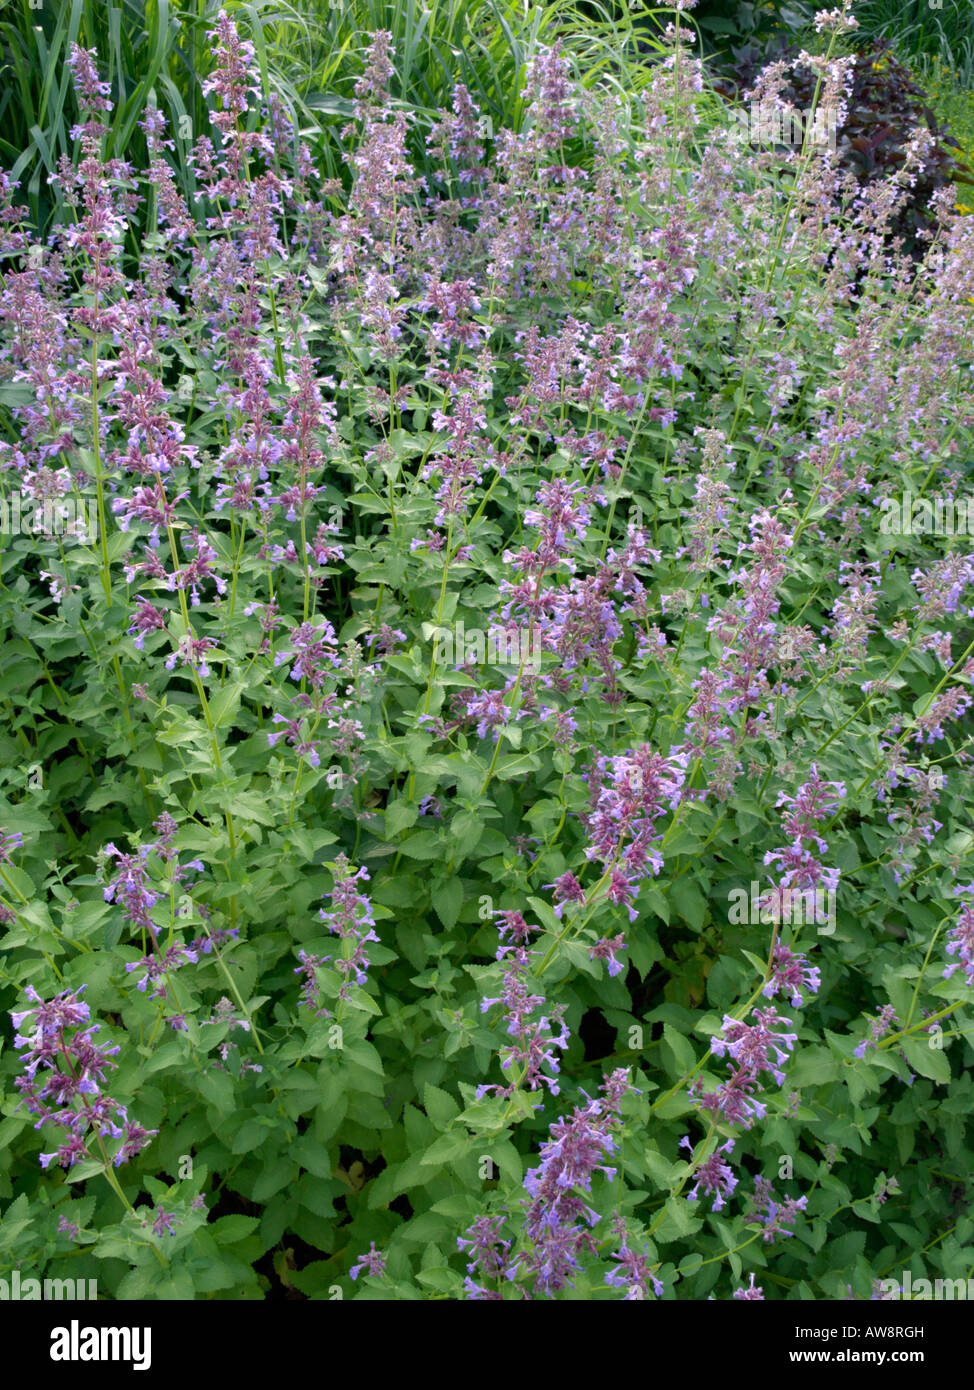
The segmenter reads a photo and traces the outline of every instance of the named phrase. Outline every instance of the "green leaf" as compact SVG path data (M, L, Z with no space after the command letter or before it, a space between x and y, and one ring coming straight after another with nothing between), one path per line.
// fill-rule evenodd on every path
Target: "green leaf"
M559 920L550 904L539 897L528 896L528 903L545 928L556 936L560 936L565 929L565 924Z
M35 885L28 874L11 863L6 863L3 870L3 881L13 888L14 892L29 901L35 893ZM16 906L17 913L22 915L24 909L20 906Z
M951 1070L949 1061L943 1049L928 1045L933 1039L905 1036L900 1039L900 1045L912 1070L940 1084L948 1084L951 1078Z
M465 857L471 854L479 843L484 833L485 827L482 817L475 812L467 810L462 810L455 814L450 824L450 835L459 842L456 853L460 857Z
M409 835L398 847L399 851L407 857L422 860L431 860L445 857L443 841L437 831L424 829Z
M27 1125L27 1119L19 1116L9 1116L0 1121L0 1150L6 1147Z
M665 1022L663 1033L662 1045L664 1052L669 1052L674 1065L667 1070L674 1078L684 1076L693 1070L697 1060L693 1049L689 1041L670 1024Z
M290 1155L305 1169L316 1177L328 1179L332 1178L332 1161L326 1148L315 1142L308 1133L299 1137L290 1147Z
M404 830L412 826L418 818L418 806L403 800L398 800L388 804L385 813L385 834L387 839L393 840Z
M221 1114L231 1114L235 1107L235 1098L233 1082L225 1071L208 1070L200 1076L198 1084L201 1095Z
M449 930L455 927L463 901L463 888L459 878L454 877L435 882L432 889L432 904L443 926Z
M755 969L758 975L759 979L763 979L767 970L767 959L763 960L755 954L743 949L742 953L745 957Z
M361 987L353 984L348 991L348 1002L350 1006L371 1015L381 1015L382 1011L380 1007L372 997Z
M239 708L241 695L247 684L241 680L225 685L209 702L210 715L214 726L218 728L226 725L230 726Z
M488 1147L489 1156L498 1166L508 1181L513 1186L519 1186L523 1179L523 1164L522 1157L511 1141L505 1138L492 1140Z
M217 1219L208 1223L206 1230L223 1246L234 1244L256 1231L260 1223L259 1218L240 1214L231 1214Z
M647 1171L657 1187L664 1189L671 1189L679 1180L679 1175L687 1167L683 1164L671 1164L657 1149L647 1149L644 1160Z
M423 1092L423 1103L426 1113L437 1129L445 1129L459 1113L460 1108L457 1102L449 1093L430 1083L426 1083Z
M690 925L693 930L698 932L702 929L707 913L707 901L701 890L693 880L683 877L671 883L668 896L670 904L684 921Z
M437 1266L419 1271L416 1277L419 1283L444 1293L459 1297L463 1287L461 1275L445 1266Z
M789 1073L789 1083L798 1089L808 1086L815 1086L838 1080L840 1073L840 1063L828 1048L820 1046L803 1046L796 1054Z
M252 1200L257 1203L263 1203L276 1193L293 1182L299 1175L298 1165L289 1158L282 1157L261 1172L253 1187Z
M86 1159L72 1166L65 1175L65 1180L72 1183L86 1180L97 1175L105 1173L105 1166L102 1161L93 1159Z
M466 1156L471 1150L476 1141L473 1137L465 1134L460 1129L453 1129L441 1135L423 1155L421 1161L424 1166L435 1164L441 1166Z
M693 1215L699 1203L691 1203L683 1196L667 1198L665 1205L665 1213L662 1221L655 1232L654 1239L661 1244L694 1234L704 1224Z

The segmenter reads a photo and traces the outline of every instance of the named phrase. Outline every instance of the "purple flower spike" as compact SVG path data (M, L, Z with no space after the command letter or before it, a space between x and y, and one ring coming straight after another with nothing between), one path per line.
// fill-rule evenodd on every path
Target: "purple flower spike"
M382 1277L385 1271L387 1256L376 1249L375 1242L372 1241L368 1252L360 1256L348 1273L354 1281L363 1270L373 1277Z

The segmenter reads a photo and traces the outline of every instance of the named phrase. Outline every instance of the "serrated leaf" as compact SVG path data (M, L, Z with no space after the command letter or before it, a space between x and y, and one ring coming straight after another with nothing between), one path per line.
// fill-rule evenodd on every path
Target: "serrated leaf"
M385 834L388 839L394 839L405 830L411 827L418 818L418 806L403 800L389 802L385 811Z
M214 1237L220 1245L228 1245L238 1242L254 1232L260 1224L259 1218L240 1214L232 1214L215 1219L207 1224L207 1232Z
M432 889L432 904L443 926L449 930L455 926L463 903L463 888L459 878L454 877L435 882Z
M457 1102L449 1093L430 1083L426 1083L423 1092L423 1103L426 1113L435 1126L439 1129L445 1129L459 1113L460 1108Z
M951 1079L950 1063L942 1048L932 1047L928 1044L932 1039L904 1036L899 1043L912 1070L940 1084L948 1084Z
M421 1161L422 1165L427 1166L435 1164L440 1165L452 1162L467 1155L475 1143L475 1139L456 1128L441 1135L423 1155Z

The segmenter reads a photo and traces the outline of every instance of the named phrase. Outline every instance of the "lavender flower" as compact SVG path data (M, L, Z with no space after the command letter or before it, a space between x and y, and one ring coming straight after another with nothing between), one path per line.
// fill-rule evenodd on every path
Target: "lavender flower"
M623 963L617 959L617 952L626 949L623 935L621 933L611 939L603 936L589 951L589 960L599 959L607 961L608 975L612 977L619 975L623 969Z
M370 1245L369 1251L359 1256L356 1262L349 1270L350 1276L354 1281L363 1270L373 1277L381 1278L385 1272L387 1256L376 1249L374 1240Z
M822 888L835 892L841 872L838 868L825 866L821 858L829 847L814 828L815 824L829 817L846 795L846 787L840 782L822 782L814 763L810 767L811 778L801 785L794 796L781 792L776 805L792 807L782 817L782 827L789 838L789 844L765 853L764 864L778 863L782 876L776 890L779 896L785 892L798 890L805 894L818 894Z
M787 1228L807 1206L808 1198L804 1196L797 1199L787 1198L780 1203L775 1201L772 1183L761 1177L755 1177L755 1191L751 1208L745 1217L745 1221L758 1221L764 1229L762 1239L766 1244L772 1242L777 1235L791 1236L795 1233Z
M756 1075L763 1070L769 1070L779 1085L783 1085L785 1077L780 1064L788 1060L788 1053L797 1038L796 1034L775 1031L776 1025L790 1021L780 1018L773 1007L767 1010L755 1009L753 1013L756 1023L748 1025L725 1014L721 1032L711 1039L711 1050L715 1056L723 1057L725 1049L740 1069Z
M350 998L350 976L354 975L357 985L362 986L367 982L368 957L366 944L380 940L373 929L372 907L368 898L357 891L357 883L361 880L368 881L370 876L365 867L353 871L349 861L342 853L335 862L335 881L331 896L333 911L319 910L319 919L328 924L330 930L342 938L344 955L335 961L335 967L343 978L338 997L341 1002Z
M644 745L625 754L598 758L589 776L590 809L582 818L590 840L584 852L587 858L599 861L607 867L609 881L606 893L609 902L626 905L631 923L638 917L634 904L637 878L659 873L664 859L654 843L662 837L654 832L655 821L669 809L676 809L686 775L684 755L664 757Z
M545 1005L544 996L531 993L528 984L532 953L524 945L530 932L538 929L527 924L520 912L503 910L494 914L503 920L498 930L502 943L509 932L512 937L512 944L498 947L497 960L508 960L504 973L504 986L501 996L481 1000L481 1012L485 1013L502 1002L506 1010L507 1034L516 1040L501 1051L501 1067L508 1072L517 1064L524 1068L521 1076L513 1079L506 1087L495 1084L478 1085L476 1095L480 1098L492 1091L502 1098L509 1098L521 1084L534 1091L546 1084L552 1096L559 1093L558 1081L559 1063L554 1049L565 1049L569 1043L569 1034L563 1020L564 1006L555 1005L544 1015L534 1017Z
M161 1205L157 1205L151 1227L154 1234L160 1238L164 1235L175 1235L175 1225L183 1224L176 1219L174 1213L166 1213ZM143 1221L141 1226L146 1227L150 1226L150 1221Z
M885 1035L891 1031L893 1026L898 1020L894 1007L890 1004L882 1007L876 1019L870 1022L870 1036L863 1040L854 1050L854 1055L860 1059L864 1058L866 1051L870 1049L876 1049L877 1044Z
M739 1124L746 1129L751 1128L754 1120L764 1118L766 1106L754 1098L754 1093L763 1089L759 1074L767 1069L779 1085L784 1085L785 1075L781 1067L797 1038L796 1034L776 1031L778 1025L790 1021L779 1017L773 1007L767 1010L755 1009L753 1015L757 1022L750 1025L725 1014L721 1031L711 1039L711 1052L721 1058L726 1051L731 1059L732 1075L712 1093L702 1094L699 1079L692 1084L688 1093L693 1102L712 1114L715 1122L719 1116L728 1124Z
M505 1221L505 1217L480 1215L457 1241L458 1249L471 1251L472 1255L464 1282L468 1297L473 1300L501 1301L502 1296L498 1288L489 1290L474 1282L473 1277L478 1271L482 1280L491 1279L499 1280L505 1274L509 1260L511 1241L502 1239L500 1233Z
M30 984L25 991L32 1007L10 1014L15 1030L14 1047L23 1050L24 1075L15 1078L14 1086L22 1092L28 1109L38 1117L35 1129L49 1123L62 1129L67 1137L56 1151L40 1154L39 1161L45 1169L53 1163L68 1169L90 1155L89 1142L110 1136L124 1141L113 1161L116 1167L138 1153L158 1131L146 1131L130 1121L124 1106L101 1091L109 1070L118 1067L112 1058L121 1051L120 1046L97 1045L92 1038L101 1025L90 1023L90 1007L80 999L84 984L76 991L64 991L46 1003ZM26 1019L31 1019L29 1031L21 1034Z
M138 961L127 963L125 968L128 973L141 969L145 972L137 982L136 988L144 994L151 983L154 987L147 997L153 999L166 997L166 989L160 982L161 978L170 974L186 963L196 963L198 956L193 949L177 944L168 947L164 953L159 949Z
M554 911L557 918L562 919L565 903L584 903L586 899L585 892L572 872L566 872L552 883L543 885L546 888L553 890L554 898Z
M317 979L317 970L321 968L325 962L324 958L299 950L298 954L300 965L294 969L294 973L304 976L299 1007L309 1008L315 1017L326 1017L331 1015L323 1003L321 988Z
M617 1263L617 1267L605 1276L606 1285L627 1289L624 1301L644 1300L648 1297L650 1283L656 1298L663 1298L664 1286L652 1271L648 1251L644 1246L644 1254L639 1254L630 1249L624 1237L619 1249L611 1258Z
M551 1138L541 1145L542 1163L527 1173L524 1184L532 1200L523 1225L529 1248L517 1254L505 1273L512 1280L523 1274L533 1276L534 1293L550 1297L563 1288L573 1286L573 1275L581 1266L581 1255L598 1253L590 1230L601 1218L577 1193L578 1189L589 1194L594 1173L601 1170L611 1181L617 1171L604 1161L618 1150L617 1136L622 1098L632 1089L626 1069L619 1069L604 1078L599 1097L574 1108L571 1119L556 1121L551 1127Z
M958 961L947 966L943 972L943 978L949 979L957 969L964 968L967 986L974 984L974 882L965 886L956 886L953 890L954 895L966 898L957 921L949 933L950 940L946 948L947 955L959 955Z
M305 677L316 691L322 684L329 667L333 670L340 669L341 663L337 653L337 639L332 625L326 621L316 626L309 623L299 624L290 635L288 648L277 653L274 660L275 667L291 659L294 663L289 673L292 680L301 681Z
M802 988L813 994L820 988L821 978L818 968L809 966L806 956L794 953L780 942L775 945L772 964L772 973L762 992L765 997L771 998L779 992L790 994L792 1007L801 1007L804 1001Z
M687 1195L687 1200L691 1202L698 1200L701 1190L706 1194L714 1193L712 1211L717 1212L723 1209L725 1198L731 1195L737 1185L738 1180L730 1166L721 1155L730 1154L734 1149L735 1141L730 1139L712 1153L696 1170L696 1183Z
M0 862L11 863L11 851L20 849L23 845L23 835L19 832L11 832L5 827L0 826Z
M103 891L104 901L121 903L126 919L136 927L148 932L154 941L158 931L150 916L151 910L179 884L183 882L189 869L202 873L205 867L202 861L194 859L181 864L171 842L177 828L176 823L166 812L153 824L158 833L157 840L138 847L135 854L123 854L112 842L104 847L105 858L117 860L116 875ZM155 852L169 867L169 881L150 885L149 856Z

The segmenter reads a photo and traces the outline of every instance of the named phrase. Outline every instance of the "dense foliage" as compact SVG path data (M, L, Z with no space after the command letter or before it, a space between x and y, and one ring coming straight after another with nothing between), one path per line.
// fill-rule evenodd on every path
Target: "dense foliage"
M380 29L341 132L347 178L324 177L281 104L260 115L255 50L221 12L203 88L216 136L195 139L191 201L173 176L164 112L142 114L147 168L108 153L114 94L89 49L69 50L80 120L57 174L67 220L41 239L5 178L0 323L3 352L0 855L0 1066L0 1268L95 1280L109 1298L259 1298L283 1290L315 1298L832 1299L885 1297L905 1276L966 1277L971 1170L968 1008L974 976L973 839L967 810L974 605L969 519L974 226L939 188L917 261L889 233L932 155L930 133L917 129L899 165L860 187L825 143L763 150L721 114L685 31L671 28L642 85L578 84L560 46L541 47L522 74L510 126L490 122L462 83L429 126L422 175L410 156L414 109L391 94L397 53ZM855 60L811 57L815 102L843 114ZM774 72L758 79L763 101L781 102Z
M884 41L854 53L849 95L841 123L837 122L834 135L839 165L863 186L904 166L908 148L917 127L925 127L933 138L925 157L924 168L913 176L909 195L888 225L890 235L900 237L913 255L925 250L926 240L917 238L917 230L930 231L934 220L930 208L931 194L947 185L972 181L958 142L930 106L923 91ZM738 51L729 78L717 79L716 90L734 100L753 89L761 73L773 68L782 74L776 90L781 101L801 110L809 110L815 97L816 75L801 63L802 46L780 37L763 45L748 44Z

